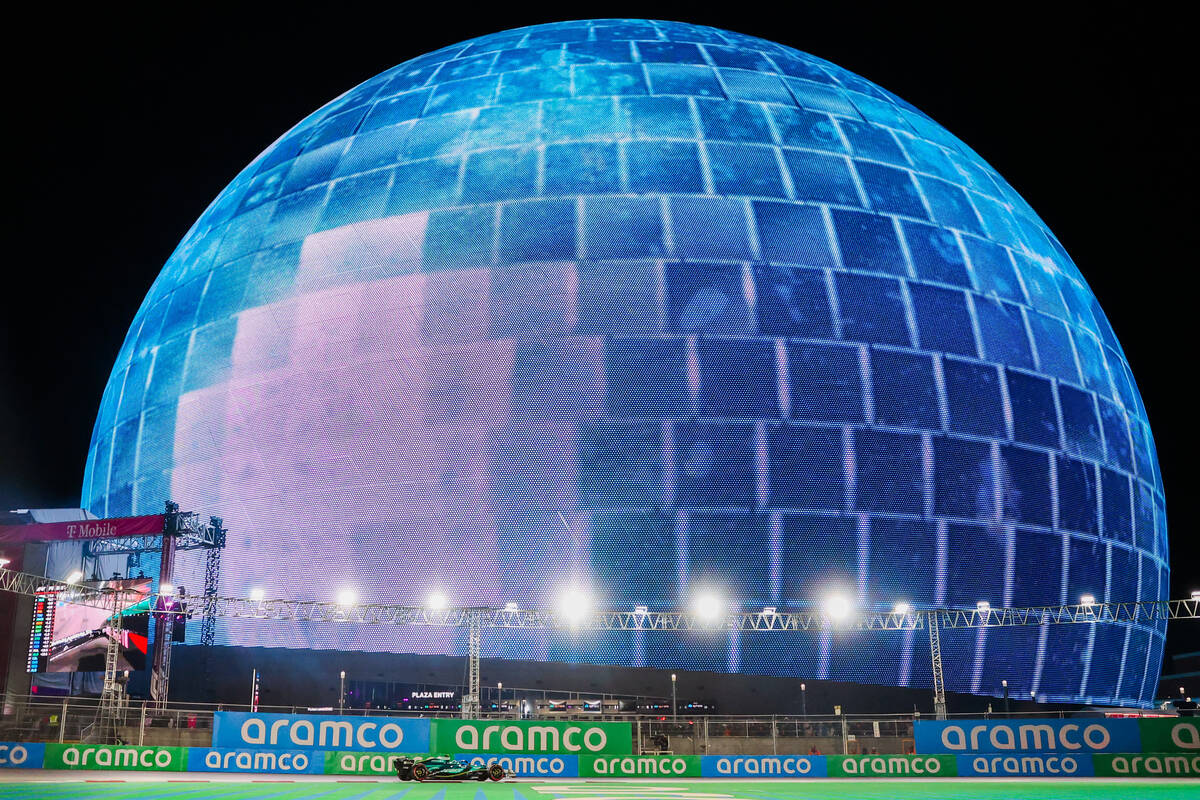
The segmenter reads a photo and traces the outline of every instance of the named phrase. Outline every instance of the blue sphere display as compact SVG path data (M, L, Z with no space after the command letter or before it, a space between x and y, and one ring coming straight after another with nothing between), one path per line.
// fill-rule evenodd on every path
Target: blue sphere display
M567 587L587 590L601 607L676 609L712 592L732 610L808 608L839 592L861 608L1010 606L1166 598L1168 580L1166 511L1150 428L1125 356L1091 290L1054 235L1006 181L960 140L899 97L831 63L776 43L713 28L661 21L597 20L533 26L474 39L410 60L361 84L298 123L235 177L188 231L140 306L103 395L85 470L82 505L102 517L159 512L166 498L223 515L231 531L219 592L328 600L350 587L364 600L419 603L434 590L458 604L551 606ZM898 685L930 685L930 653L923 631L814 634L497 633L486 637L484 655L798 676ZM1003 679L1017 696L1147 705L1154 697L1165 628L1138 624L946 631L947 689L998 694ZM224 620L218 644L462 653L465 632Z

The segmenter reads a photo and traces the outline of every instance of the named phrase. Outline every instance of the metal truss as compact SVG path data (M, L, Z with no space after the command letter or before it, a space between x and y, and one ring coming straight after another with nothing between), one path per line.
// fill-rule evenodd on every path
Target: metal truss
M933 683L935 717L939 720L947 719L947 705L944 684L944 667L940 639L940 622L938 614L933 613L928 616L928 630L931 654L931 660Z
M177 512L176 551L218 548L224 547L226 531L222 528L220 518L213 518L206 524L198 512ZM162 551L162 533L104 539L96 539L85 541L84 556L90 558L114 555L137 554Z
M467 617L469 634L468 639L468 691L463 697L461 708L461 714L464 719L477 719L480 715L480 661L482 638L481 626L484 616L478 612L470 612Z
M213 616L288 621L416 626L469 627L475 618L481 627L594 631L741 631L752 632L925 630L934 616L941 629L1028 626L1051 624L1107 623L1142 624L1165 619L1200 619L1200 600L1146 601L978 610L915 609L903 614L888 612L857 612L838 619L824 611L762 612L732 614L714 619L684 611L600 611L577 615L542 609L472 607L436 609L398 605L325 602L281 599L257 601L243 598L191 596L185 598L194 608L210 604Z
M210 646L214 644L216 623L215 608L215 600L218 592L221 554L224 543L225 532L221 530L220 535L220 545L209 549L206 554L200 642L202 646Z
M81 605L108 610L113 609L114 595L122 595L115 600L137 599L138 594L127 590L115 591L62 582L35 575L13 571L0 567L0 590L28 596L33 596L40 592L58 592L62 600Z
M947 713L941 633L944 629L1036 626L1067 624L1144 624L1175 619L1200 619L1200 599L1122 602L1012 608L940 609L910 609L904 613L864 611L835 616L825 611L780 612L774 609L712 617L681 611L596 611L574 614L542 609L522 609L511 603L502 608L468 607L438 609L400 605L323 602L285 599L257 600L216 596L213 581L207 581L204 594L177 597L193 608L203 608L204 620L226 617L298 622L468 628L468 690L463 699L462 716L473 719L479 715L479 668L482 628L573 631L628 631L705 632L732 631L779 633L810 631L927 631L930 644L936 718L944 719ZM30 594L53 581L0 569L0 589ZM105 594L85 589L103 601Z
M1200 598L1178 600L1100 603L1019 608L1000 608L981 610L950 610L940 609L917 613L936 614L942 628L1035 626L1049 624L1120 623L1134 624L1176 619L1200 619Z

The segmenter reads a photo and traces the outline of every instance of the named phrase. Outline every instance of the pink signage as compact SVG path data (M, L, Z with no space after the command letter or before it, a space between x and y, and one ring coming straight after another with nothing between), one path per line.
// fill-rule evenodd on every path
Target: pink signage
M163 515L144 516L63 522L0 526L0 543L12 543L19 544L30 542L97 539L162 533L165 519Z

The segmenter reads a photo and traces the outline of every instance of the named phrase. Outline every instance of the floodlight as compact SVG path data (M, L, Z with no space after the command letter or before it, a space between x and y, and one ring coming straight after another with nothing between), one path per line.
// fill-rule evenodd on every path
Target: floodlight
M175 594L175 588L172 584L168 583L160 584L159 590L159 594L165 596L171 596Z
M1200 590L1193 590L1190 594L1191 600L1200 600Z
M979 601L976 605L977 611L983 613L990 611L990 603L987 601Z
M570 623L575 624L583 620L591 608L591 599L587 593L578 589L569 589L561 597L559 603L559 611Z
M712 594L705 594L700 596L696 599L695 606L695 612L701 618L707 620L712 620L721 615L723 603L719 596Z
M0 568L5 568L12 561L7 558L0 558Z
M504 609L507 612L518 612L519 608L518 604L514 602L506 602Z
M83 572L78 570L74 571L66 578L65 583L70 584L74 584L79 582L83 577Z
M445 594L439 591L435 591L428 596L426 600L426 607L431 610L442 610L446 608L448 604L448 600Z
M256 587L251 589L249 596L250 601L257 603L262 602L265 596L265 592L261 587Z
M638 615L646 615L648 612L648 607L645 605L636 605L634 611L634 613Z
M765 616L774 616L777 612L777 607L771 606L767 606L763 608L762 614Z
M911 611L911 604L901 601L896 603L893 610L893 614L899 616L907 616Z
M1094 595L1090 594L1085 594L1080 597L1080 602L1082 605L1089 606L1094 605L1096 601Z
M827 614L833 619L843 619L849 616L851 612L851 604L848 598L842 595L832 595L825 602L825 609Z
M344 589L337 594L337 603L341 606L350 606L355 604L357 600L357 593L352 589Z

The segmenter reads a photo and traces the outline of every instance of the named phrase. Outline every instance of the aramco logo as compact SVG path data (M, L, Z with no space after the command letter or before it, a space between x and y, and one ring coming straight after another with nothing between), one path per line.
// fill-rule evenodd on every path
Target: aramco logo
M567 726L562 728L551 726L535 726L501 725L497 724L483 727L467 726L460 727L455 733L455 743L460 750L467 752L477 751L488 752L500 751L517 752L580 752L585 750L595 753L602 752L609 741L604 729L597 727Z

